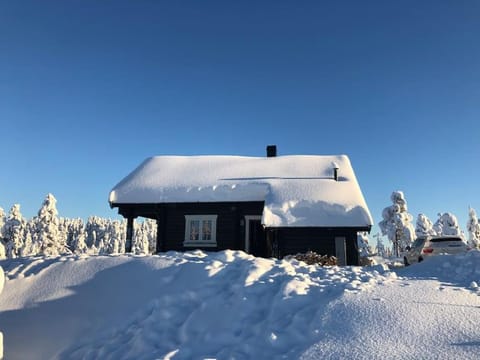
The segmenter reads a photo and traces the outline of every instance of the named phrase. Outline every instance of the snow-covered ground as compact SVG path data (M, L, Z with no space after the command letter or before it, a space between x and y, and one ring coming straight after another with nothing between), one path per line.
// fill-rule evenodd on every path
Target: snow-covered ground
M242 252L230 251L209 254L198 251L186 253L169 253L153 256L108 256L14 259L0 261L7 278L4 290L0 297L0 329L4 335L4 350L6 359L253 359L479 359L480 350L480 251L457 256L440 256L404 269L389 270L384 264L371 267L316 267L293 261L255 258Z

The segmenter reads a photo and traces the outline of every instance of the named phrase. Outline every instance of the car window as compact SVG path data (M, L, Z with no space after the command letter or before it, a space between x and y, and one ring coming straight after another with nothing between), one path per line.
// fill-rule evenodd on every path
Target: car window
M460 241L461 243L462 239L460 238L453 238L448 237L444 238L433 238L429 241L433 243L439 242L443 242Z
M423 238L417 238L412 245L412 247L418 248L419 247L423 246L423 245L425 241L425 239Z

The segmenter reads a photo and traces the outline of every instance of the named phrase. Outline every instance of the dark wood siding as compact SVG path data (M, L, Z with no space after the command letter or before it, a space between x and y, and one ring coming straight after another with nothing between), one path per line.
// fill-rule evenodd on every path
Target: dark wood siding
M191 249L191 247L184 247L183 245L185 234L185 215L217 215L216 236L217 248L208 247L204 250L223 250L227 249L240 250L245 250L244 233L244 229L241 223L245 215L261 215L263 208L263 202L240 202L238 203L190 203L166 204L168 219L166 226L166 244L168 249L181 251Z
M302 228L280 228L274 230L278 248L278 256L282 257L308 251L313 251L322 255L335 256L335 237L345 237L346 241L347 265L358 265L359 261L358 251L356 243L357 237L357 229L347 228L326 228L304 227Z
M235 250L245 250L245 228L242 224L246 215L253 215L262 216L264 202L219 202L217 203L188 203L154 204L119 204L119 213L125 217L144 217L158 220L157 247L158 251L166 251L170 250L181 251L192 250L193 248L183 246L185 231L185 215L217 215L217 231L216 235L217 247L205 247L204 250L210 251L230 249ZM357 232L370 230L366 228L328 228L304 227L302 228L286 228L266 229L266 235L270 245L272 255L281 258L286 255L292 255L300 252L313 251L322 254L335 256L335 237L341 236L346 238L347 265L359 265L359 258L357 244Z
M202 249L211 251L228 249L239 250L245 250L245 231L244 227L241 223L246 215L262 215L264 204L263 202L218 202L216 203L188 203L154 204L140 204L119 206L119 213L125 216L143 217L155 219L159 222L157 236L157 240L160 244L156 246L163 251L170 250L179 251L192 250L193 248L183 246L185 234L185 215L217 215L217 230L216 235L217 247L206 247Z

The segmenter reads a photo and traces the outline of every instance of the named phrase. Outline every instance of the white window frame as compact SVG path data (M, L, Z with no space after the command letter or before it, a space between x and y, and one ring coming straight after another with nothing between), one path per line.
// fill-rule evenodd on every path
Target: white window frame
M185 233L183 246L188 247L217 247L216 236L216 231L217 219L218 215L185 215ZM204 221L212 221L211 238L210 240L201 240L203 228L202 223ZM199 240L190 240L191 221L200 221L199 232Z

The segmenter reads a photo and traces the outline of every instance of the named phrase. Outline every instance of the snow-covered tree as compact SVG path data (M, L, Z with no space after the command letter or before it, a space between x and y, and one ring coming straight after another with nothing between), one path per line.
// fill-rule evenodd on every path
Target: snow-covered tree
M100 255L104 255L108 254L108 245L109 237L108 233L105 233L103 237L101 237L98 243L98 254ZM104 241L105 240L107 241L106 245Z
M373 252L371 247L370 247L367 233L363 232L359 232L357 236L357 244L359 252L359 256L362 257L366 257L371 256Z
M375 255L386 258L390 256L390 254L387 248L384 244L382 235L379 233L377 233L372 237L376 240Z
M6 215L4 209L0 207L0 242L4 241L4 236L5 238L4 232L4 228L6 220Z
M88 248L87 254L92 255L98 255L99 252L96 246L94 245L92 245L92 246Z
M157 224L156 220L150 219L145 219L143 223L144 229L145 233L146 231L149 247L149 253L152 254L156 252L157 230Z
M433 224L432 222L427 216L423 214L419 214L417 217L415 232L416 236L418 237L422 236L435 235L436 233L434 229L433 228Z
M459 227L458 221L455 215L454 215L450 213L447 213L443 215L444 218L443 235L462 235L462 232Z
M109 254L116 254L124 252L126 239L126 227L127 223L126 220L109 220L108 226L109 240Z
M478 218L476 212L473 208L469 207L469 218L467 224L467 230L469 234L469 237L468 242L471 248L480 248L480 226Z
M88 252L88 248L86 242L86 238L87 236L84 228L82 226L78 231L78 232L74 233L72 242L71 249L75 254L84 254Z
M68 253L85 254L115 254L123 251L125 243L127 220L112 220L93 216L85 223L80 219L59 218L55 198L52 194L48 194L37 216L27 221L21 216L19 204L13 205L8 220L0 207L0 245L1 247L2 240L9 257L42 255L53 256ZM155 220L146 219L140 223L135 223L134 239L135 253L140 254L146 254L156 252L156 232L157 228ZM2 226L2 219L5 219L5 226ZM0 259L3 251L0 247Z
M126 223L118 221L119 220L115 220L110 223L109 229L109 233L111 234L110 244L111 242L111 254L116 254L122 251L120 249L124 249L125 241Z
M142 255L144 254L148 254L149 252L149 247L147 227L144 222L137 225L135 228L132 249L134 254Z
M461 235L461 230L460 230L456 216L452 214L447 212L448 213L438 213L439 217L433 227L437 235Z
M106 232L108 227L109 220L97 216L93 216L89 217L86 225L87 241L86 240L87 246L91 247L94 245L98 250L100 247L100 242L104 242L103 238L104 238Z
M25 221L20 211L20 204L14 204L11 209L8 217L5 223L4 230L7 258L15 258L20 256L20 251L24 244Z
M387 250L384 244L382 239L379 236L377 239L377 244L376 249L377 255L383 257L383 258L387 258L389 255Z
M34 243L32 235L32 227L34 226L32 221L28 221L26 224L24 234L24 239L23 246L20 252L20 256L25 257L30 256L34 256L38 254L38 248L37 243Z
M66 243L71 252L76 253L77 239L82 230L85 237L83 243L85 243L86 235L85 231L85 227L82 219L66 219L67 234L66 239ZM82 244L81 247L86 246L86 244ZM84 253L81 249L79 253Z
M434 224L433 226L433 230L435 233L435 235L442 235L443 231L443 224L442 213L438 213L437 216L438 216L437 220Z
M395 255L399 256L400 252L410 245L414 239L414 229L412 224L413 216L407 212L407 204L403 192L399 191L394 191L391 196L392 205L385 208L382 213L383 220L379 224L382 234L387 236L394 246Z
M61 217L59 218L58 229L58 242L62 244L68 249L68 242L67 244L68 236L68 232L69 220L65 218Z
M36 227L34 236L39 245L40 254L50 256L57 256L60 254L68 253L69 251L66 245L66 238L60 234L58 212L56 208L56 199L52 194L48 194L45 199L41 208L38 213L38 215L35 219L35 223Z
M113 221L109 220L106 224L106 228L103 240L102 249L99 249L99 253L104 254L115 254L119 253L120 249L120 245L122 242L122 223L118 221Z

